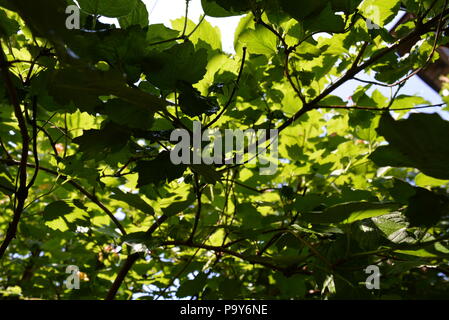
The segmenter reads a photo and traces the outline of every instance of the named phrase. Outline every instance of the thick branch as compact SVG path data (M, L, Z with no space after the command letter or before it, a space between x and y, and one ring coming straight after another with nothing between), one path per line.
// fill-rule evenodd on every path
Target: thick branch
M129 255L120 270L105 299L106 300L114 300L117 293L121 285L129 271L137 260L141 257L139 253L134 253ZM146 231L147 237L151 237L154 232L168 219L168 215L163 215Z
M13 218L12 222L10 223L6 233L6 237L0 247L0 259L2 258L11 241L13 240L16 235L17 229L26 200L28 196L27 177L27 163L30 140L26 124L21 108L19 99L14 85L11 78L8 67L9 65L4 51L0 42L0 64L1 72L7 91L11 103L14 109L14 114L17 119L22 139L22 146L21 159L19 167L19 173L18 180L19 178L18 189L15 194L17 202L15 204Z

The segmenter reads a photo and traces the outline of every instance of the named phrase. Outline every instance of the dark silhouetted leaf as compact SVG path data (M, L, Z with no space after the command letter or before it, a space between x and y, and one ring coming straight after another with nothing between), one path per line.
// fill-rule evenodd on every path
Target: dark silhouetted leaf
M417 168L427 175L441 179L449 179L449 163L447 160L449 156L449 137L446 132L449 132L449 122L444 120L437 114L411 114L408 119L396 121L388 114L382 117L377 130L380 135L384 136L390 145L379 147L370 157L378 166L410 167Z
M186 165L175 165L171 163L170 156L170 152L163 151L153 160L149 161L139 161L136 166L135 171L139 173L138 186L140 187L149 184L158 184L171 181L175 179L180 178L186 169Z
M74 208L68 205L66 202L62 201L57 201L50 204L45 208L43 213L43 217L45 221L51 221L70 213L74 210Z

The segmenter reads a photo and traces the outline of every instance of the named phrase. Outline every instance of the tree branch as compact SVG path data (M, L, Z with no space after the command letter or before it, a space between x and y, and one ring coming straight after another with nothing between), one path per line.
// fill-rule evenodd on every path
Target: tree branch
M191 243L178 241L167 241L162 243L161 242L161 246L183 246L193 248L199 248L210 251L227 254L233 256L250 263L264 266L274 270L282 272L286 271L286 268L284 268L269 262L264 257L256 256L247 256L222 247L208 245L195 243Z
M245 48L244 46L243 51L242 60L241 65L236 81L235 85L227 102L218 115L209 123L204 127L204 131L210 127L218 121L228 108L232 102L237 91L241 78L243 71L246 58L247 50L246 46Z
M417 37L419 37L431 31L434 26L439 24L442 16L443 17L449 13L449 9L443 11L442 15L434 18L413 31L390 47L386 47L375 54L365 62L357 66L355 64L346 72L347 73L326 89L314 99L306 104L295 114L278 127L278 132L282 131L293 123L303 115L314 108L323 99L349 80L355 77L359 73L380 60L387 55L397 50L402 45L411 41Z
M62 175L56 171L40 166L40 170L55 176L59 176L63 181L68 180L68 183L74 187L104 211L111 219L120 231L125 235L127 234L125 229L115 217L113 213L102 203L98 200L96 196L85 189L85 188L75 181L66 176ZM0 159L0 162L4 163L7 165L19 165L20 163L14 160ZM32 168L36 168L35 164L26 164L27 167Z
M435 108L442 107L446 106L446 103L442 103L440 104L430 105L413 107L403 108L394 108L392 109L371 107L367 106L350 106L340 105L326 106L322 106L320 105L316 106L316 109L334 109L355 110L362 110L379 112L394 111L400 111L413 110L422 109Z
M15 204L13 218L12 222L10 223L6 233L6 237L0 247L0 259L2 258L11 241L13 240L16 235L17 229L26 200L28 196L27 177L27 163L30 139L24 117L21 108L19 99L14 85L11 78L8 67L9 65L1 43L0 44L0 63L1 73L12 105L14 109L14 114L17 119L22 139L22 145L21 160L19 166L19 174L18 178L19 180L18 189L15 194L17 202Z
M194 237L198 226L201 214L202 204L201 197L202 193L200 189L199 179L198 178L198 174L195 173L194 176L196 193L197 203L197 211L195 216L194 225L191 232L188 242L193 242Z
M134 253L129 255L125 261L112 285L107 294L105 300L114 300L117 293L121 285L129 271L137 260L141 257L139 253ZM154 232L169 218L167 215L163 215L146 231L147 237L151 237Z

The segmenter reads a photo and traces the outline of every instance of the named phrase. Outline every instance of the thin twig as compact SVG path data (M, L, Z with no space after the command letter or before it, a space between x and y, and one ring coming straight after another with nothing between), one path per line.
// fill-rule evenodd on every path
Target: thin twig
M77 182L66 176L62 175L56 171L40 166L40 170L47 173L51 174L55 176L58 176L64 181L68 180L68 183L74 187L99 207L107 214L117 227L121 231L123 235L126 235L126 231L114 215L104 204L100 202L96 196L88 191L82 186ZM12 165L16 166L21 164L17 161L13 160L6 160L0 159L0 162L4 163L11 166ZM35 164L31 164L27 163L26 165L27 167L35 169Z
M117 293L121 285L129 271L137 260L141 257L139 253L134 253L129 255L125 261L112 285L107 294L105 300L114 300ZM167 215L163 215L158 218L150 228L146 231L146 235L150 238L155 231L169 218Z
M359 110L374 111L378 112L397 111L404 111L409 110L424 109L447 106L445 102L440 104L414 107L402 108L380 108L364 106L350 106L340 105L326 106L322 106L320 105L316 106L316 109L334 109L355 110Z
M385 48L381 50L359 66L354 66L349 69L346 74L327 88L314 99L305 105L291 117L288 119L278 127L278 132L282 131L293 123L303 115L309 111L314 109L314 106L318 105L320 101L336 90L338 88L349 80L355 77L359 73L380 60L387 55L397 50L402 45L430 31L434 26L440 22L440 17L431 20L421 26L400 40L394 45ZM442 16L449 14L449 9L442 12Z
M243 71L246 58L246 54L247 50L245 46L243 49L242 60L240 68L235 85L234 86L230 96L227 102L218 115L210 122L205 126L203 130L207 129L217 122L226 111L232 102L237 91L239 84Z
M198 226L201 215L202 203L201 198L202 194L200 188L198 174L194 173L195 186L197 202L197 209L194 222L194 227L193 225L192 231L188 240L188 242L193 242L194 237Z

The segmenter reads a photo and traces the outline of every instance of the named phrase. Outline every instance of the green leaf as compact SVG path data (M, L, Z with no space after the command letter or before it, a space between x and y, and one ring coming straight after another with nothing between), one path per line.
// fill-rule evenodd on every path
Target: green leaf
M177 214L183 211L189 207L195 200L196 199L194 194L190 193L189 195L188 193L187 199L182 201L178 201L170 204L167 208L162 208L163 213L169 217Z
M442 180L433 178L425 175L426 174L420 173L415 177L415 182L417 186L424 187L439 187L447 185L449 182L449 180Z
M4 10L0 10L0 35L2 36L9 37L14 34L18 32L20 28L19 24L15 21L9 18Z
M303 1L279 0L279 2L284 11L288 13L291 16L299 21L301 21L316 15L320 13L326 6L329 1L325 0L309 1L301 0Z
M10 182L10 180L3 176L0 176L0 192L4 193L2 194L10 195L14 194L15 190L15 186Z
M209 183L214 184L218 182L222 176L221 172L217 172L213 166L209 165L199 164L201 165L191 165L190 168L195 172L202 176L203 176L207 183Z
M249 53L256 54L262 54L267 56L271 56L277 52L277 46L278 40L276 36L269 30L263 26L257 25L255 29L251 29L247 30L240 34L237 40L241 46L247 47Z
M210 0L202 1L202 5L204 10L205 10L206 14L217 17L224 17L226 16L242 14L247 11L251 10L251 0L216 0L212 1Z
M147 40L149 44L153 44L159 42L168 40L176 38L179 36L179 31L170 29L165 26L166 25L160 24L151 24L148 28L147 36ZM166 46L170 47L174 45L176 43L173 43L167 42Z
M358 202L351 202L349 203L339 204L328 208L322 213L312 213L301 215L301 218L309 222L321 224L322 223L328 224L329 223L341 223L348 224L357 221L387 214L399 209L399 205L394 203L380 203Z
M328 96L320 102L320 105L325 106L345 106L346 104L341 97L335 96Z
M195 46L195 48L202 48L210 50L222 50L221 35L219 27L213 27L208 21L204 20L198 25L192 21L188 19L185 34L190 34L189 39ZM172 21L172 27L180 32L184 31L185 20L186 19L183 18ZM212 53L216 55L216 52Z
M332 6L333 10L338 11L342 11L346 13L351 13L355 11L359 5L363 0L332 0Z
M157 86L164 89L175 89L178 83L183 82L190 84L194 84L200 81L206 73L207 59L207 51L204 49L195 50L193 44L189 41L176 45L162 52L154 52L148 56L143 63L143 68L148 78L147 80Z
M28 0L16 0L12 2L8 1L11 5L11 9L18 12L36 36L45 37L56 42L60 42L70 35L69 30L65 27L66 17L67 17L65 13L66 7L65 1L53 0L30 1Z
M126 126L130 128L145 129L147 130L150 129L153 121L153 114L145 109L129 103L127 103L119 99L111 99L101 106L101 110L96 109L101 113L105 114L114 122L120 125Z
M176 294L179 298L181 298L193 296L197 294L201 291L202 291L207 281L207 275L203 273L199 273L193 280L187 280L183 282L177 291Z
M370 155L370 159L380 166L407 167L417 168L425 174L432 177L440 179L449 179L449 163L447 159L449 156L449 137L446 132L449 132L449 122L444 120L437 114L411 114L409 118L404 120L395 121L389 114L385 114L381 119L377 131L381 135L389 142L389 146L382 146L378 148Z
M304 22L304 28L310 32L316 31L327 32L341 32L345 29L345 24L343 18L335 14L331 7L331 4L329 4L322 10L321 10L317 16L308 18Z
M395 201L403 204L408 202L408 201L416 192L416 188L415 188L406 182L403 181L398 179L394 179L393 188L389 189L389 194L393 197Z
M255 206L250 203L246 202L242 202L244 203L238 203L237 206L237 211L242 220L244 225L250 226L250 228L256 228L260 226L262 221L262 216Z
M401 1L397 0L364 0L362 4L361 4L359 8L366 19L370 19L379 26L383 27L396 16L400 7Z
M202 8L206 15L213 17L227 17L235 15L237 15L240 13L234 13L227 10L220 6L216 1L212 0L201 0Z
M87 64L97 64L97 69L100 61L105 67L105 71L112 69L128 84L139 81L142 70L140 65L142 60L146 57L148 50L146 45L147 33L147 29L137 25L133 25L125 29L113 29L89 34L85 36L84 41L72 42L72 50L79 56L81 61L86 61Z
M128 14L119 18L119 22L121 27L123 28L127 28L133 25L139 25L143 27L144 27L148 26L149 22L149 15L145 5L141 0L137 0L137 3L133 10Z
M50 204L45 208L43 213L43 217L45 221L51 221L68 214L72 212L74 209L73 207L69 206L66 202L62 201L57 201Z
M180 107L185 114L192 117L201 115L202 114L211 115L219 111L219 106L216 98L212 97L203 97L199 91L188 84L183 84L180 88L179 103Z
M276 282L276 286L282 291L282 296L286 299L291 299L292 297L301 298L305 296L306 292L306 288L305 277L302 275L296 275L289 277L284 276L282 273L276 273L275 276Z
M108 17L122 17L131 14L137 5L141 1L137 0L77 0L82 10L89 14L96 15L100 15Z
M128 234L122 237L122 242L130 246L131 247L131 251L132 253L139 252L146 252L153 249L157 247L160 242L160 239L152 237L146 232L137 232L129 234Z
M322 204L324 199L323 196L315 194L306 194L308 195L301 196L297 196L293 205L293 208L301 213L306 213L311 211L317 207L321 204Z
M438 257L438 255L431 253L423 249L419 249L417 250L397 250L396 252L403 254L415 256L419 257L430 258Z
M162 151L154 160L148 161L138 161L135 170L139 174L138 183L138 187L150 184L158 184L168 182L181 177L186 169L186 165L175 165L171 163L170 156L170 152L166 151Z
M441 218L441 217L449 212L449 203L448 198L444 196L438 195L432 192L422 188L416 188L416 194L410 198L408 207L404 214L408 217L410 222L411 226L415 226L430 227L435 225Z
M118 188L113 189L114 194L110 196L110 198L124 202L133 207L141 211L142 213L152 215L154 214L154 210L146 201L141 198L138 194L126 193L122 191Z
M220 281L219 286L219 290L221 294L222 294L224 299L233 299L237 298L240 292L241 283L239 280L235 279L224 278Z
M400 243L406 240L409 236L406 228L410 225L407 221L405 216L401 213L393 213L389 214L372 218L372 220L376 226L383 234L388 240L394 243Z
M83 135L74 139L73 142L79 144L79 150L82 152L85 159L92 159L99 160L104 159L106 155L121 151L126 145L130 136L130 134L117 125L111 124L107 124L102 130L90 130L84 131Z
M145 232L135 232L133 233L122 236L122 240L124 242L136 244L143 243L147 242L150 238L150 236Z
M49 88L50 92L57 102L63 105L74 103L79 107L84 107L89 111L93 113L93 108L101 103L99 97L104 96L113 95L119 98L123 101L131 104L153 113L163 108L167 103L157 97L137 89L128 87L122 77L113 71L103 72L90 69L66 68L57 71L54 76Z

